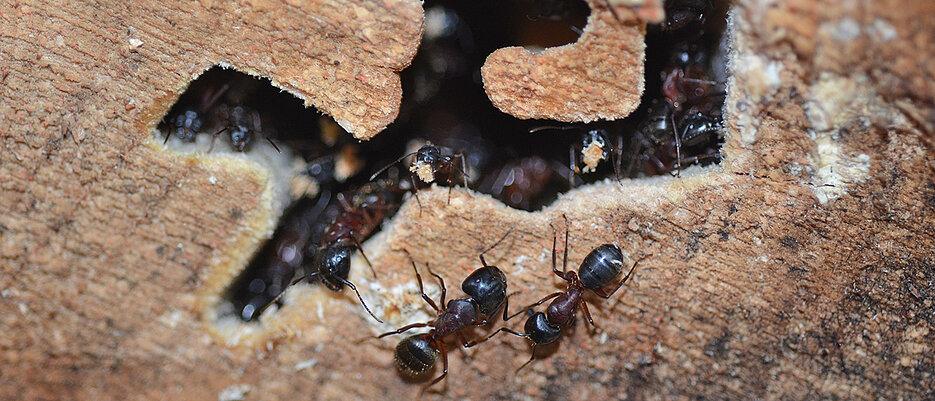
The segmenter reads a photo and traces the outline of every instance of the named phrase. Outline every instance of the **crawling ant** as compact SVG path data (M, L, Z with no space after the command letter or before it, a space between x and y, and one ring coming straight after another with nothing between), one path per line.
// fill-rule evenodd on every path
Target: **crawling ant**
M444 280L427 266L428 272L439 281L441 292L438 305L425 294L422 280L414 261L407 252L417 279L422 299L438 314L432 322L410 324L393 331L381 334L377 338L403 333L414 328L432 327L428 333L412 335L402 340L397 346L395 352L395 364L398 370L407 376L417 376L430 370L435 364L440 353L443 361L443 373L424 388L423 392L446 377L448 373L447 351L444 338L455 333L464 347L468 349L479 342L469 343L464 336L462 330L472 326L485 326L503 308L503 319L506 320L508 313L507 278L498 267L489 265L485 261L484 254L498 245L512 232L512 228L503 237L492 246L480 254L480 259L483 266L470 274L462 283L461 289L469 296L452 300L446 304L446 289Z
M368 307L354 284L349 281L351 253L356 249L360 251L375 278L376 274L370 261L363 252L361 242L372 234L386 216L392 213L398 204L397 188L394 182L380 180L348 193L337 194L337 200L341 210L321 231L320 246L316 246L314 241L307 241L308 245L304 250L302 264L305 270L305 275L293 281L290 286L306 279L310 282L316 277L330 290L338 292L347 286L356 293L363 307L376 321L383 323ZM280 294L255 315L259 316L270 305L277 302L284 293Z
M644 256L633 265L625 277L608 293L602 289L609 285L622 273L623 257L621 250L614 244L603 244L594 249L584 258L577 272L567 270L568 252L568 218L564 216L566 221L565 248L562 272L556 268L556 251L557 235L553 226L552 272L568 284L565 290L550 294L516 314L504 319L510 319L527 310L554 298L545 312L536 312L527 319L522 334L505 327L498 330L480 342L488 340L500 332L505 332L528 339L534 343L531 358L516 371L519 371L534 360L537 347L554 342L560 337L563 329L568 327L573 321L579 308L583 311L589 323L596 327L589 312L586 301L583 297L586 290L608 300L616 292L630 279L638 264L649 255Z
M228 105L221 105L218 109L218 113L226 123L221 129L215 132L209 152L213 147L215 138L223 132L227 131L231 144L235 151L244 152L249 148L253 141L255 135L259 134L263 134L259 112L247 106L241 105L232 106ZM279 152L282 152L279 148L269 137L264 134L264 138Z
M413 175L418 176L420 180L426 183L430 183L435 182L438 176L444 176L449 189L448 198L448 204L450 200L453 179L456 171L460 173L464 181L464 187L468 189L468 177L465 165L465 157L462 151L452 154L443 154L439 147L431 144L426 144L416 151L405 155L374 173L370 179L372 181L379 175L395 164L400 162L406 158L414 155L416 156L409 168L410 172L414 174L409 176L415 192L417 188L415 179ZM454 169L460 166L460 171ZM418 202L418 196L416 192L416 197ZM421 211L421 202L419 202L420 206Z
M290 285L297 270L303 266L308 260L305 250L313 235L313 229L332 197L329 192L324 191L313 204L309 198L301 200L287 211L282 220L285 224L278 228L272 238L263 247L247 268L252 274L239 279L229 290L234 300L234 306L243 321L248 322L257 318L271 304L278 301L280 295Z

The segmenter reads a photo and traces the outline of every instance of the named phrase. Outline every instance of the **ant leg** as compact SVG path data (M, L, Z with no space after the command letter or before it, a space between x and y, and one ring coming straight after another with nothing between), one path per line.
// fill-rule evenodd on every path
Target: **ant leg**
M514 372L517 373L534 360L535 360L535 354L538 344L539 343L534 343L531 358Z
M355 210L355 208L350 204L346 198L343 193L338 193L336 197L338 201L342 207L343 210L347 212Z
M462 177L465 189L469 189L468 184L468 175L467 173L464 159L465 159L463 152L459 152L453 156L458 159L460 164L461 168Z
M605 293L602 289L596 290L592 290L595 294L602 297L606 299L610 297L618 290L622 287L622 285L630 279L638 264L648 257L653 255L645 255L635 262L628 273L618 284L610 293Z
M414 328L427 327L431 326L431 323L414 323L400 328L394 331L383 333L376 337L377 339L385 337L391 335L400 334Z
M420 392L420 395L424 393L428 389L442 380L447 376L448 372L448 364L447 351L445 345L443 341L437 341L439 351L442 357L443 365L443 372L440 376L435 379Z
M362 305L369 314L376 320L380 323L383 323L383 321L376 317L364 301L361 295L354 285L346 279L339 277L337 277L342 283L352 289L357 295Z
M594 322L591 316L586 302L582 300L582 301L580 305L588 321L591 325L592 326L596 328L598 327Z
M252 316L260 316L267 309L272 305L279 301L284 295L286 291L285 287L278 295ZM311 281L311 279L315 277L318 273L316 271L315 273L309 274L298 278L292 281L287 288L292 286L307 278Z
M624 172L624 176L630 177L634 166L635 166L637 161L641 158L640 153L643 149L646 144L644 138L639 137L634 139L636 145L632 153L632 156L625 173ZM639 135L640 134L639 130L635 135Z
M163 144L166 145L168 140L172 133L171 129L169 130L167 130L165 139Z
M675 139L677 158L676 162L677 168L677 172L676 177L680 177L681 161L681 155L680 151L681 145L681 141L679 133L677 131L674 120L674 116L670 114L670 120L672 124L672 128Z
M528 337L528 334L522 334L505 327L499 329L482 340L470 342L471 343L464 344L464 348L469 348L481 343L485 342L489 340L501 332L505 332L521 337Z
M416 182L413 176L410 173L410 181L411 179L413 193L417 201L417 203L419 207L419 215L421 218L422 214L422 205L420 199L418 195L418 187L416 186Z
M356 246L357 247L372 273L373 277L376 279L377 275L376 277L375 271L372 264L369 260L364 251L362 245L355 235L350 235L352 239L353 239Z
M441 309L424 293L424 289L423 284L421 277L411 256L407 251L406 253L410 260L413 268L415 272L421 295L424 301L425 301L437 312L441 312Z
M529 309L539 305L551 299L560 296L566 293L560 291L551 294L541 299L535 303L530 305L516 313L510 316L507 320L511 319L515 317Z
M440 286L441 292L440 297L442 308L444 308L446 304L445 300L446 298L446 287L443 278L432 271L428 264L426 266L430 274L436 278L440 282Z
M567 272L568 250L569 225L567 216L563 213L563 219L564 217L566 227L565 238L564 250L563 261L563 267L562 271L563 275L562 278L564 279ZM554 251L554 243L553 245L553 253ZM553 268L554 271L554 265Z
M214 105L221 96L229 90L230 86L229 84L225 83L222 87L213 94L208 99L203 99L200 110L202 113L206 111ZM203 101L207 100L207 102Z
M613 153L615 158L614 163L614 169L616 180L619 184L621 181L621 164L623 148L623 136L618 133L616 148Z

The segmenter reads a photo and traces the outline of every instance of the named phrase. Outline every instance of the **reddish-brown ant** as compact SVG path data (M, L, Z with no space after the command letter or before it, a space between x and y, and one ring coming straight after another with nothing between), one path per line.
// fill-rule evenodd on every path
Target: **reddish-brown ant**
M536 312L527 319L522 334L505 327L498 330L483 340L465 345L471 346L489 339L501 332L505 332L528 339L534 343L531 358L516 371L521 369L533 361L538 345L548 344L557 340L563 330L573 322L578 308L583 311L589 323L596 327L589 312L586 301L582 296L588 291L606 299L611 297L630 279L638 263L650 255L644 256L635 263L624 278L608 293L602 289L609 285L622 273L623 257L621 250L615 244L603 244L594 249L584 258L577 272L567 270L568 252L568 219L563 215L566 224L565 245L562 271L557 270L556 255L557 234L553 228L552 272L567 283L566 289L549 295L504 320L508 320L534 307L554 298L548 307L546 313Z
M414 328L425 327L433 328L427 333L412 335L401 341L397 346L395 352L395 363L399 371L408 376L417 376L431 369L435 364L440 353L443 364L443 373L424 388L423 392L446 377L448 373L447 351L444 338L455 333L464 347L468 348L476 344L467 342L462 330L472 326L485 326L502 307L504 321L508 314L507 278L499 268L487 264L483 254L494 248L512 232L512 228L503 237L492 246L480 254L480 259L483 266L472 273L462 283L462 289L469 297L452 300L446 304L446 288L443 279L426 266L430 274L438 280L441 292L438 305L425 294L422 280L414 261L407 252L417 279L422 299L438 314L432 322L410 324L393 331L381 334L377 338L405 332Z

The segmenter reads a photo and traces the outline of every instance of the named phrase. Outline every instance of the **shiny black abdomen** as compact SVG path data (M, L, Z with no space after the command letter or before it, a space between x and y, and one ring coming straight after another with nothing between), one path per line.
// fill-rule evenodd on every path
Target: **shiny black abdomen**
M603 244L590 252L585 258L579 268L578 276L583 286L592 290L599 290L604 287L613 282L615 278L619 276L622 271L622 254L619 248L612 244Z

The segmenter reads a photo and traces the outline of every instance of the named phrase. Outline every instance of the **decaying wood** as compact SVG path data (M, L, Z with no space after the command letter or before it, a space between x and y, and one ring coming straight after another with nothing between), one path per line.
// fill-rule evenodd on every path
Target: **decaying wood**
M546 49L539 53L534 53L521 47L510 47L497 50L488 57L482 69L484 86L488 96L498 109L521 119L541 118L568 122L623 118L630 114L639 104L644 87L644 50L645 23L638 12L660 8L648 6L635 9L616 7L613 14L605 0L589 0L592 12L587 25L578 41L568 45Z
M650 253L624 292L590 310L601 329L592 335L581 320L558 344L540 349L543 359L514 375L531 350L521 339L502 337L468 352L470 360L453 350L445 397L587 399L787 398L920 399L935 395L935 170L933 149L935 29L933 4L912 1L836 2L748 0L734 4L725 160L720 167L685 171L681 179L667 177L583 186L537 214L514 211L484 195L456 190L448 206L446 189L420 192L423 213L410 201L386 229L365 245L380 279L352 271L372 306L388 320L386 326L375 325L348 294L335 295L317 286L291 289L284 307L253 328L220 329L210 315L220 291L268 229L267 173L238 158L220 160L170 155L148 145L149 130L187 80L242 43L267 43L267 37L321 35L322 17L301 17L311 27L286 29L279 18L266 19L249 7L202 4L203 11L183 13L190 5L147 2L71 8L35 3L0 6L0 115L0 361L0 398L5 399L262 399L411 399L423 385L399 378L391 361L396 339L356 341L423 313L403 249L444 276L451 290L478 263L477 254L512 226L515 233L486 256L509 275L514 310L561 285L550 273L551 224L561 229L565 213L571 222L570 261L575 266L592 247L607 241L618 243L631 260ZM256 50L231 51L231 64L287 83L307 63L315 42L272 41ZM388 16L375 9L409 10L409 3L366 3L370 14L337 25ZM406 11L390 27L417 35L419 18ZM381 43L351 53L382 52L391 46ZM341 68L365 68L342 60Z

